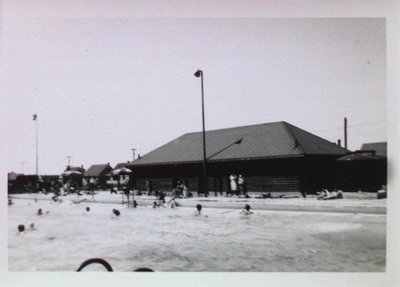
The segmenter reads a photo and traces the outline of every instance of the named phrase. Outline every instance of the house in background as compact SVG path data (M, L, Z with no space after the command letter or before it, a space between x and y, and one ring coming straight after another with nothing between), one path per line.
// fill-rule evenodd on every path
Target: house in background
M63 179L63 183L67 183L67 182L72 186L76 188L81 188L83 185L83 181L85 170L83 166L79 166L75 166L77 167L71 166L67 166L63 173L62 174Z
M8 193L13 193L15 190L16 184L16 180L18 176L22 175L24 174L21 174L13 172L10 172L7 174L8 178Z
M85 173L85 169L82 165L80 166L75 166L77 167L71 166L67 166L63 173L66 173L68 171L75 171L81 173L83 175Z
M131 189L134 185L134 183L132 179L132 174L131 170L127 169L126 166L131 162L129 161L122 163L118 163L110 173L109 176L113 183L114 184L118 186L118 188L121 188L121 185L125 186L129 186Z
M42 191L47 192L51 192L58 187L59 179L59 175L32 175L9 173L8 186L8 194L17 193L24 193L29 192L29 193Z
M340 188L347 191L358 191L375 192L379 190L387 184L387 142L377 142L375 143L364 143L359 150L355 151L344 157L338 159L337 180L339 189Z
M363 151L369 151L373 150L377 156L382 156L387 157L387 142L376 142L374 143L365 143L361 146L360 150Z
M208 190L220 193L229 192L229 176L233 174L245 176L248 192L282 192L295 191L308 193L316 191L321 188L335 188L335 169L336 159L347 154L348 150L336 144L321 138L286 122L275 122L262 124L206 131L207 177ZM150 180L155 190L171 190L176 184L178 180L182 182L192 191L202 191L203 157L202 132L186 133L130 163L126 167L132 170L136 188L145 189L146 179Z
M84 179L92 185L93 185L93 188L97 188L106 189L107 187L107 180L109 179L109 175L113 169L109 163L106 164L99 164L91 165L84 174Z
M8 182L12 182L15 181L18 176L23 175L18 173L13 172L9 172L8 175Z
M361 147L360 151L373 151L377 158L375 163L372 165L371 170L370 184L369 186L372 191L376 191L387 185L387 142L376 142L374 143L364 143Z

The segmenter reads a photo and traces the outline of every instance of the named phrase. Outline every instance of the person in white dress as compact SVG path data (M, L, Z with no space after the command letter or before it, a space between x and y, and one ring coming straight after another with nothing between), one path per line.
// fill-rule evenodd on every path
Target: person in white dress
M237 176L232 174L232 176L231 174L229 178L230 180L230 186L232 194L237 195L238 193L238 189Z

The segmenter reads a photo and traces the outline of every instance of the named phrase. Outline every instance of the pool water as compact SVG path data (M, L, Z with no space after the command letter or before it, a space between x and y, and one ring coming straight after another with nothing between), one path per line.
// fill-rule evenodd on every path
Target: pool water
M251 215L242 215L238 209L203 208L203 216L194 216L196 209L180 207L174 209L145 207L131 208L116 204L85 203L75 204L67 200L59 203L18 199L8 210L8 237L9 271L75 271L83 261L89 258L102 258L109 262L114 271L131 271L140 267L147 267L157 271L195 271L283 272L287 271L304 272L380 272L385 271L386 235L386 215L379 215L255 210ZM106 271L102 266L91 267L83 270ZM19 233L17 227L21 223L28 229L23 233ZM111 212L116 207L122 214L117 217ZM40 216L36 214L39 207L46 213ZM29 228L29 223L34 223L35 230ZM85 207L90 207L90 212L86 211Z

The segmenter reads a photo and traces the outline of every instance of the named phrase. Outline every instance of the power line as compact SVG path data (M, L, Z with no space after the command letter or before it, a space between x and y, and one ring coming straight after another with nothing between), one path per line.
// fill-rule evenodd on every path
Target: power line
M349 125L347 126L348 128L357 127L372 125L381 123L385 123L387 121L375 121L377 122L372 122L361 124L353 125ZM315 130L312 132L322 132L326 131L341 130L344 128L342 127L338 128L327 129L319 130Z

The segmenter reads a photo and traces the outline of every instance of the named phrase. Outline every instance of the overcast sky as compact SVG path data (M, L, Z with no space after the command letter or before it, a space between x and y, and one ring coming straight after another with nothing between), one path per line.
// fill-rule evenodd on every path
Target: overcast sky
M359 149L362 143L386 141L386 53L385 20L381 18L320 18L315 19L231 18L105 18L12 18L8 24L8 56L7 60L9 137L8 144L8 171L34 173L35 169L35 123L32 119L33 114L38 113L39 135L39 174L57 174L63 171L70 155L72 165L89 165L109 162L113 165L132 159L132 148L143 155L187 132L201 131L201 91L200 80L192 75L199 68L204 70L206 130L279 121L285 121L331 141L343 140L343 117L349 120L348 141L350 150Z

